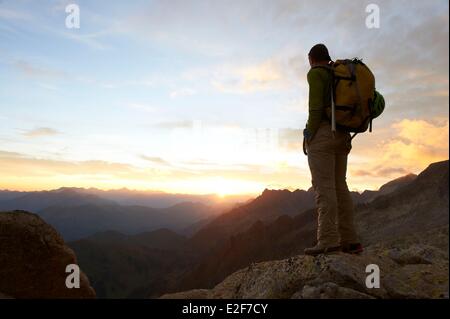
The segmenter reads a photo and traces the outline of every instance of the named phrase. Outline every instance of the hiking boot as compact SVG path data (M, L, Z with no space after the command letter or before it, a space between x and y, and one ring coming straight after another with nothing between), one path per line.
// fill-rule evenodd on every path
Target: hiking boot
M340 251L341 249L341 247L339 246L335 246L329 247L317 245L316 246L309 248L304 249L304 253L305 255L316 256L320 254L325 254L333 252Z
M342 251L346 253L355 254L359 254L363 252L363 246L359 243L345 243L347 244L342 244Z

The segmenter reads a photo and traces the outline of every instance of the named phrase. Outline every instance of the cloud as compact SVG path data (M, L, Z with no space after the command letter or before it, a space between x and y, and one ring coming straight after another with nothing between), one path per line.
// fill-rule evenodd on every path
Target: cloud
M160 157L154 157L143 155L141 155L140 158L145 160L153 164L168 166L170 166L170 164L169 162L165 160Z
M389 129L383 130L369 139L362 137L354 147L350 156L351 160L349 166L350 176L359 178L376 177L387 181L393 178L405 175L409 173L419 173L431 163L448 159L449 149L448 137L449 135L449 123L448 118L438 118L433 121L406 119L393 123ZM352 160L355 155L358 159Z
M237 185L235 189L242 190L242 186L248 184L255 184L250 180L241 180L242 184L234 177L222 177L213 173L205 174L172 168L139 167L128 164L98 160L80 161L68 161L36 158L14 152L0 151L0 174L2 178L2 188L17 189L27 189L31 190L56 188L62 185L82 187L116 188L126 186L138 189L152 189L172 192L207 193L225 190L220 188L212 188L211 182L218 184L218 180L226 181L228 191L232 185ZM157 158L149 158L157 162Z
M393 129L397 131L396 137L392 139L382 146L384 151L381 155L381 159L387 161L402 161L404 166L426 166L427 164L448 158L448 152L449 148L448 144L449 126L448 122L442 126L437 126L427 121L421 120L410 120L406 119L392 125Z
M161 157L153 156L139 155L140 158L159 168L163 168L190 173L194 175L203 174L225 175L230 176L230 174L241 172L261 172L265 170L264 166L255 164L239 163L235 163L227 164L215 162L207 159L197 159L175 162L173 163Z
M18 157L22 157L25 156L21 154L21 153L5 151L0 150L0 157L9 158L7 157L11 158Z
M114 17L110 14L105 14L103 11L98 13L91 10L91 7L87 4L80 4L81 27L78 29L69 30L48 25L41 26L45 31L62 38L88 47L94 50L102 50L111 49L112 47L105 38L119 34L116 29L120 27L115 21ZM50 13L53 18L66 17L67 15L65 9L67 5L74 3L74 1L66 0L62 0L52 4L51 8L47 8L46 13Z
M233 94L250 94L267 91L276 91L285 90L293 87L295 83L292 80L292 68L284 66L290 62L275 55L260 62L248 61L219 63L214 65L202 68L195 68L186 70L181 73L180 78L186 82L197 83L202 82L210 84L212 88L222 93ZM180 95L191 95L196 92L189 89L187 90L175 91L170 95L173 97Z
M86 26L81 29L77 29L76 32L67 31L64 27L63 29L60 21L64 22L61 17L65 18L67 14L65 11L66 5L71 4L71 1L61 1L49 7L45 4L40 4L33 8L33 3L27 4L28 12L21 11L4 8L0 8L0 19L3 19L16 22L17 24L25 22L29 26L33 33L41 34L44 33L52 35L87 46L95 50L102 50L111 48L99 39L103 37L118 34L114 29L118 28L117 24L111 22L110 16L106 15L106 18L94 13L89 10L87 5L83 5L81 8L82 25ZM89 26L98 31L87 33L81 33ZM14 28L10 31L3 26L0 26L4 29L11 32L21 31L21 28ZM57 18L58 25L51 24Z
M405 119L403 120L392 125L392 126L398 133L398 137L408 140L412 143L426 147L432 148L438 150L445 151L448 147L448 138L449 124L448 120L443 123L443 119L439 119L435 125L431 121L419 120L413 120Z
M224 10L224 4L217 2L213 4L207 1L192 1L188 3L184 1L174 0L176 1L155 1L130 13L124 18L120 22L121 29L117 31L141 41L155 43L161 46L174 48L178 51L200 54L204 56L221 56L232 51L231 45L234 32L226 32L234 28L231 23L228 26L224 23L230 14L240 14L240 11L232 12L229 10Z
M145 112L149 113L153 113L158 109L155 107L150 105L139 103L130 103L126 105L129 107L129 108Z
M58 87L54 85L46 83L37 83L39 87L43 88L47 90L53 91L57 91L58 89Z
M269 59L269 60L253 65L231 66L224 66L219 68L212 76L211 82L213 86L218 90L225 93L236 93L240 94L247 93L252 93L260 91L270 91L286 89L289 85L286 74L284 74L284 69L279 62L274 59Z
M189 96L196 94L196 91L190 88L183 88L181 89L175 90L170 93L170 97L173 98Z
M102 160L73 161L36 158L24 154L4 151L0 151L0 172L2 176L9 177L14 176L19 172L28 178L41 177L51 179L57 176L80 176L106 178L104 177L115 178L119 180L129 179L144 180L158 180L161 176L173 173L150 168L140 168L124 163L110 162Z
M188 128L192 128L194 124L193 121L187 120L184 120L180 121L172 121L160 122L153 125L154 128L165 129L169 129Z
M102 88L107 89L123 89L131 87L143 87L145 88L154 87L158 85L167 85L167 78L161 75L162 76L155 75L154 78L147 78L149 77L144 78L132 79L128 80L104 81L97 80L91 77L78 77L79 81L89 84L95 84Z
M363 177L388 177L393 176L406 175L410 173L411 172L406 169L401 167L390 167L384 168L378 167L373 170L374 171L364 170L360 169L352 171L352 176Z
M8 9L4 8L0 8L0 18L7 20L23 20L27 21L32 20L32 16L27 13L22 12ZM1 1L0 3L1 5Z
M40 77L57 78L66 77L67 75L64 71L56 70L49 68L45 68L37 66L26 61L21 60L14 62L14 67L20 71L24 74L31 77Z
M390 167L388 168L383 168L378 170L377 173L380 176L385 176L400 175L406 175L410 173L407 169L400 167Z
M27 137L34 138L42 137L47 136L52 136L60 134L60 132L51 128L45 127L40 127L24 132L23 135Z
M103 37L113 32L111 31L105 31L93 33L85 34L77 34L69 32L63 31L65 32L59 32L54 31L56 35L58 35L66 39L74 41L87 46L95 50L103 50L110 49L111 47L100 41L99 38Z

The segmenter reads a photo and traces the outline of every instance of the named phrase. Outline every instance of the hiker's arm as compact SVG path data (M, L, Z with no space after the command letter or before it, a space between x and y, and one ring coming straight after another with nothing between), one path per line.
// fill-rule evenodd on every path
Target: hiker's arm
M321 122L323 114L323 103L324 85L323 81L317 71L312 70L307 73L307 78L309 86L309 113L307 125L307 129L312 137L317 130Z

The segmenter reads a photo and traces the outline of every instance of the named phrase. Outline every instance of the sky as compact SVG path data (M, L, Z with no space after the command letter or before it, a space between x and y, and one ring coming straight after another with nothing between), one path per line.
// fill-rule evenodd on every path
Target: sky
M386 98L386 111L373 122L373 132L355 136L348 164L347 181L351 190L377 189L384 183L409 173L418 173L433 162L448 159L449 115L449 25L447 0L371 1L230 0L92 1L0 0L0 189L29 190L55 189L63 186L155 190L178 193L257 194L266 189L308 189L312 184L306 156L302 153L302 132L308 116L307 53L315 43L326 43L333 59L359 57L370 67L376 78L376 87ZM70 4L77 4L80 10L80 28L67 28L65 8ZM380 28L368 28L366 6L371 3L379 6Z

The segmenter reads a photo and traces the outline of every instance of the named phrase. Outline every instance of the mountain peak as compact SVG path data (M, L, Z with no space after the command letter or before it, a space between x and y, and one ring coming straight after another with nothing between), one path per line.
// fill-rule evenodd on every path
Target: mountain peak
M390 181L389 182L384 184L379 188L379 192L382 194L393 192L393 191L409 184L417 178L417 174L410 173L408 174L400 177Z
M57 189L56 188L55 192L60 193L69 193L67 194L75 193L79 193L77 192L81 189L80 188L68 187L61 187Z
M262 193L260 196L260 197L271 198L276 198L280 196L285 196L294 193L287 189L268 189L266 188Z
M439 175L447 173L448 175L449 165L449 160L443 160L445 161L436 162L431 164L422 172L418 175L420 176Z

